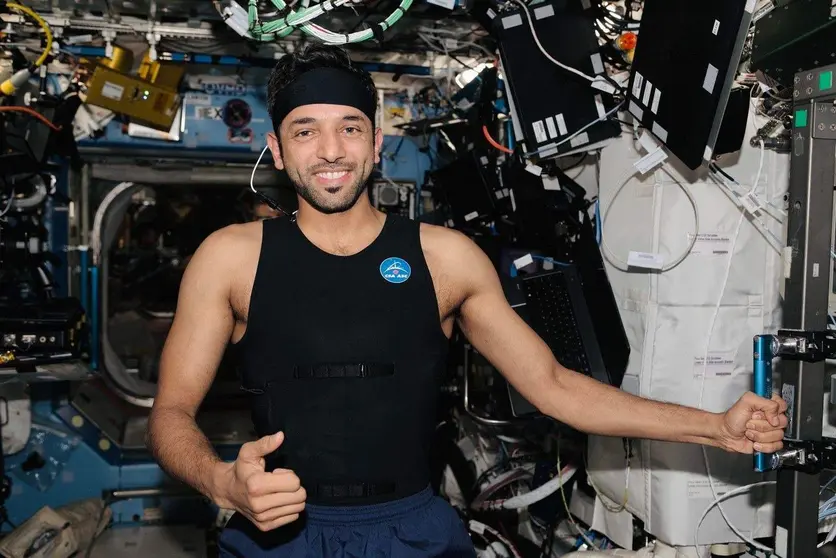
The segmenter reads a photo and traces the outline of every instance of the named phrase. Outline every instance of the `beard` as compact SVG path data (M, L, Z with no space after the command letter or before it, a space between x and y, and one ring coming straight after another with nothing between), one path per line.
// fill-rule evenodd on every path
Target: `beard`
M332 195L327 188L325 193L318 191L313 184L315 172L333 172L344 171L353 172L357 170L357 165L348 166L342 165L324 166L320 165L307 170L304 175L297 169L288 169L288 175L297 194L314 209L323 214L333 214L345 212L352 208L366 191L368 179L371 173L370 165L363 164L361 171L350 184L344 186Z

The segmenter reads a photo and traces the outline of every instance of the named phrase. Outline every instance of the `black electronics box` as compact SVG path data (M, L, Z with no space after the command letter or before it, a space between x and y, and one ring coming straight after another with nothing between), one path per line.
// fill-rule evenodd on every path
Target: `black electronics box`
M512 111L515 134L518 140L524 139L526 150L532 156L544 159L583 149L621 135L620 124L615 120L598 121L616 106L611 95L593 88L590 81L555 64L537 47L526 12L518 8L499 13L493 19L493 35L498 38L501 61ZM595 33L595 11L587 0L552 0L527 7L538 39L544 50L554 59L591 77L606 74Z
M751 60L752 69L762 71L768 76L786 87L792 87L795 73L815 68L833 62L836 42L836 5L830 0L793 0L775 8L756 23Z
M0 303L0 351L12 351L20 355L56 353L66 352L75 355L79 355L85 324L85 313L78 299L74 298L58 298L30 303Z
M454 227L461 229L481 224L494 218L496 192L500 190L497 177L495 160L479 150L472 150L448 165L429 174L432 187L440 190L451 212Z
M705 162L712 160L732 87L739 66L755 3L751 0L645 0L627 94L627 109L668 148L671 153L691 169L697 169Z
M41 169L48 153L48 147L53 135L53 129L43 121L28 112L22 111L5 111L0 114L0 122L3 128L0 139L0 171L8 175L35 172ZM11 106L36 112L47 122L54 123L58 103L55 99L41 100L38 87L30 82L18 89Z

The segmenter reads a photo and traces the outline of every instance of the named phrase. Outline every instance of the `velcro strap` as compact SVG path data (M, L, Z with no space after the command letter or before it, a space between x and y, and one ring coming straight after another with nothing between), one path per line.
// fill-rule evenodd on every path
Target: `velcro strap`
M316 497L321 499L336 498L349 498L356 497L358 498L390 494L395 492L396 486L395 482L383 482L381 483L354 483L336 484L316 483L311 487L306 489L314 491Z
M395 367L393 363L323 363L325 364L305 365L296 365L294 371L294 378L299 379L347 378L368 378L390 376L394 375L394 371Z

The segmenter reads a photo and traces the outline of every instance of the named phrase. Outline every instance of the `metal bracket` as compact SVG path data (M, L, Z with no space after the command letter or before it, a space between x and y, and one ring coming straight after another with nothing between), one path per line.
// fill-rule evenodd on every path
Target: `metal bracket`
M836 464L836 445L831 441L824 441L818 442L785 440L784 444L785 448L779 452L771 455L772 461L772 469L790 469L809 474L818 474L824 469L832 469Z

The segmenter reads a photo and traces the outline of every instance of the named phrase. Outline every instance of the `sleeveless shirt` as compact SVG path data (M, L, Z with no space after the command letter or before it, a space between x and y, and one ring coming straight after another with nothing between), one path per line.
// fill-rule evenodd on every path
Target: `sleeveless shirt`
M294 470L307 492L309 503L328 505L372 504L405 497L424 489L430 481L429 454L435 425L437 401L446 368L448 340L441 327L437 298L420 241L420 223L389 214L377 239L357 254L342 257L325 252L309 241L295 222L285 217L263 221L262 244L248 312L246 332L238 345L242 388L251 395L254 427L259 437L283 431L286 439L278 451L266 458L268 472L278 467Z

